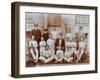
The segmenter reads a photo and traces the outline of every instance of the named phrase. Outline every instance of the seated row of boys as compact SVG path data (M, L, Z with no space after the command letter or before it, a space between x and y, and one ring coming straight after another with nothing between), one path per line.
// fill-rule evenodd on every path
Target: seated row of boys
M48 63L54 61L56 63L57 63L61 62L66 61L67 63L74 62L78 63L79 62L81 57L83 54L84 53L88 54L86 52L86 44L84 40L81 40L78 45L74 40L68 41L64 41L64 39L62 39L60 40L59 38L59 42L58 40L54 41L52 38L52 36L49 36L49 38L46 42L43 37L41 37L41 41L40 41L38 45L38 43L35 39L35 37L36 36L32 35L31 40L29 42L29 53L31 53L33 58L33 60L36 64L38 61L38 60L42 61L44 63ZM62 34L61 33L60 38L61 38L62 38ZM77 48L77 44L79 47L80 48Z

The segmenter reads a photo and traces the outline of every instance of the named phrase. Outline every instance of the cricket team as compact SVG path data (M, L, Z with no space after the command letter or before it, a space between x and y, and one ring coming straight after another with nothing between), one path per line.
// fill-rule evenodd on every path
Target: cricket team
M71 30L69 30L66 34L65 38L63 37L64 35L63 33L59 33L54 27L54 30L50 32L49 33L48 29L45 29L43 35L41 34L41 30L38 29L38 25L37 23L34 27L34 28L31 32L31 37L28 43L28 49L30 50L28 50L31 55L32 55L33 61L34 62L36 63L41 62L46 64L47 63L52 63L50 62L57 63L64 63L62 62L71 63L77 63L82 62L83 59L83 61L88 59L84 56L86 58L81 57L85 54L87 57L88 55L89 51L88 53L87 42L88 40L86 35L85 34L83 30L83 26L81 26L79 27L79 31L73 35L71 32Z

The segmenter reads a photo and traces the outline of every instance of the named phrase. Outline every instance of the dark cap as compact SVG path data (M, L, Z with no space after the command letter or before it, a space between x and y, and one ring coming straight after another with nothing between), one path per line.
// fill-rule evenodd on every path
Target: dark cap
M83 27L84 26L79 26L79 29L82 29Z
M63 35L63 33L60 33L60 35Z
M34 24L34 26L38 26L38 24Z

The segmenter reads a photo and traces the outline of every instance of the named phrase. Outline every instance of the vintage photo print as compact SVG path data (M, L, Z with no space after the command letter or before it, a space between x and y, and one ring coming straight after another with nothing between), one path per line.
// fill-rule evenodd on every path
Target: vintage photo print
M11 55L12 61L12 76L17 77L33 77L44 76L65 75L76 74L93 73L97 73L97 48L98 50L97 43L97 7L89 6L66 5L51 4L33 3L32 3L16 2L12 4L12 57Z
M98 12L98 7L96 6L90 6L74 5L56 4L42 3L22 2L13 2L11 5L11 76L15 78L37 77L50 76L67 75L82 74L97 73L98 71L98 18L97 14Z
M42 66L57 65L63 65L63 64L67 66L68 65L80 65L89 64L90 60L90 54L89 49L90 49L89 45L90 35L90 16L85 14L68 14L52 13L48 13L30 12L25 12L25 66L28 67Z

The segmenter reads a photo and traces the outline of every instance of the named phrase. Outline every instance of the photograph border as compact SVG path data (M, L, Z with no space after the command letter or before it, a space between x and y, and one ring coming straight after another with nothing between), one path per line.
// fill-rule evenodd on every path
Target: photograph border
M97 11L98 11L96 6L87 6L73 5L69 5L57 4L53 4L39 3L23 2L15 2L11 3L11 76L16 78L35 77L46 76L50 76L65 75L80 74L97 73L98 71L97 66L98 66L97 62L98 63L97 59L98 59L97 55L98 56L97 52L98 54L98 45L97 47L98 42L97 44L98 37L96 36L98 36L97 32L98 34L97 29L98 31L97 23L98 25L97 16ZM20 67L19 66L19 56L20 58L19 53L19 49L20 51L19 47L20 43L19 45L20 41L19 39L20 33L19 26L20 22L19 18L20 16L19 12L20 6L32 6L47 7L51 7L64 8L68 8L79 9L94 10L95 12L95 70L83 71L67 72L51 73L35 74L29 74L25 75L27 74L23 75L19 74Z

